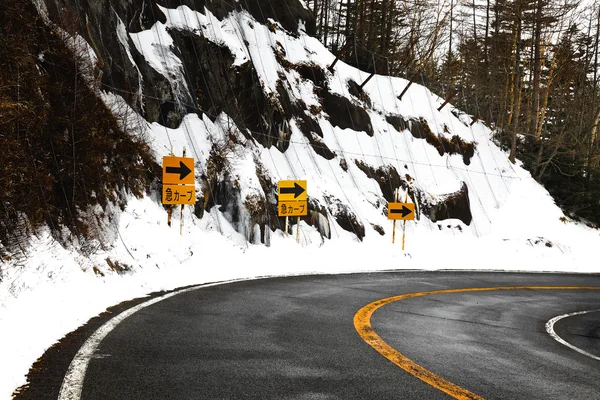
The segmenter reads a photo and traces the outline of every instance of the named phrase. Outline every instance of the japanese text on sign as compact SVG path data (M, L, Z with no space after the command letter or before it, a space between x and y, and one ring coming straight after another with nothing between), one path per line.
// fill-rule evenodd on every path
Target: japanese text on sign
M281 202L281 200L278 204L278 216L306 216L308 213L308 207L306 201L287 201Z
M163 190L162 199L163 204L195 204L195 199L196 195L195 190L195 186L171 185L163 185Z

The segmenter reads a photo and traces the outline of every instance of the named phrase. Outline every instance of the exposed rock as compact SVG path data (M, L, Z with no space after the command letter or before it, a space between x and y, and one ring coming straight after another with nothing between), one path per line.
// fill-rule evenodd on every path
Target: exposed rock
M386 121L395 128L398 132L402 132L405 130L409 129L409 125L407 120L405 120L402 116L398 115L386 115Z
M316 36L316 21L312 12L307 9L297 0L279 0L275 2L272 0L243 0L238 3L245 9L248 10L257 21L266 25L269 18L279 22L291 35L295 34L298 30L300 21L304 21L306 33L313 36Z
M344 172L348 172L348 167L347 162L345 158L341 158L339 163L340 167Z
M198 105L210 115L217 115L216 108L241 108L243 112L229 113L238 122L242 116L254 116L250 120L244 119L246 127L262 139L261 143L271 146L270 129L262 127L263 122L255 116L265 110L265 102L253 69L248 66L239 68L237 78L221 76L217 82L198 79L201 75L224 75L223 71L232 70L229 56L218 57L224 50L213 44L212 47L190 32L175 32L173 36L185 67L190 92L186 98L175 98L167 79L150 67L136 49L128 34L150 29L156 22L166 23L166 18L158 5L172 9L184 5L203 14L205 7L221 20L237 7L248 10L257 21L264 23L270 18L281 23L284 28L292 33L297 32L300 20L305 21L306 32L312 35L316 32L314 16L297 0L281 0L275 8L269 0L246 0L236 3L207 0L88 0L46 0L50 18L55 23L72 34L79 33L93 48L98 58L98 66L101 71L103 88L122 96L135 110L141 113L151 122L157 122L170 127L176 127L186 112L190 112ZM120 24L124 27L129 50L137 66L131 62L126 50L117 33ZM232 101L225 93L230 94L233 87L237 101ZM209 93L215 96L211 105L206 104ZM234 86L222 85L231 81L238 81ZM197 54L193 54L195 50L209 57L201 57ZM197 105L198 93L202 93L201 100ZM201 72L197 70L199 64L204 64ZM144 104L139 95L143 93ZM256 112L248 111L258 107ZM228 101L220 102L225 97Z
M336 157L335 152L331 151L321 138L324 136L318 123L304 113L301 113L297 122L300 129L311 145L316 154L317 154L328 160L330 160Z
M428 215L432 222L440 221L446 219L459 219L468 226L472 220L472 215L470 209L468 193L468 186L463 182L461 189L456 192L443 196L439 200L432 204L423 203L421 207L423 214Z
M359 169L365 173L369 178L373 179L378 183L384 198L389 202L394 202L394 190L401 187L405 188L408 186L406 181L402 179L396 170L393 166L380 167L376 169L368 165L364 162L360 160L356 160L355 163Z
M354 233L361 242L365 235L365 230L364 226L357 218L347 205L343 204L340 200L330 195L323 195L328 204L327 206L330 214L334 217L337 223L345 230Z
M284 219L279 217L278 218L277 199L277 186L273 178L269 176L261 162L257 159L255 159L256 169L256 174L265 197L264 202L264 216L265 218L263 222L258 222L261 230L261 241L267 245L267 241L266 230L275 228L284 229Z
M372 104L370 98L366 92L360 87L360 85L353 80L348 80L347 85L350 94L362 102L369 108L370 108Z
M77 33L83 36L93 48L98 58L99 67L102 71L102 83L105 89L114 91L125 98L127 102L139 112L141 108L140 100L137 96L140 90L139 85L139 73L128 57L126 50L121 42L117 33L120 24L123 24L127 32L135 33L144 29L148 29L157 21L166 22L166 18L154 1L128 0L57 0L46 2L50 19L59 26L72 34ZM145 89L151 89L145 95L161 98L163 88L159 85L159 96L151 90L156 85L150 85ZM139 58L131 39L127 37L129 47L134 58ZM151 81L149 75L146 80Z
M449 154L460 154L465 165L469 165L470 161L474 154L475 146L474 142L466 142L457 135L453 135L450 140L444 136L434 134L424 118L406 120L402 116L396 115L387 115L385 120L398 131L401 132L408 129L414 138L421 139L425 139L430 145L434 146L440 155ZM444 132L450 133L449 128L444 124Z
M323 106L324 110L329 116L329 120L331 124L342 129L351 129L357 131L362 131L366 133L370 136L373 136L374 134L369 115L362 107L356 105L346 98L326 91L325 90L323 98Z
M328 80L327 75L324 69L317 65L311 65L303 63L298 64L294 64L292 67L299 73L302 78L312 81L315 86L325 89L328 89Z
M322 239L326 238L331 240L331 230L328 218L327 219L328 212L325 206L321 205L319 201L313 198L308 198L308 204L309 212L307 217L301 218L309 225L315 227L318 231Z
M377 224L371 224L372 228L382 236L386 235L385 234L385 232L384 228Z
M266 243L266 230L268 229L269 219L269 213L268 211L269 205L264 197L254 194L255 195L250 195L245 198L243 203L245 208L249 214L249 221L247 221L248 227L248 235L247 240L251 243ZM260 237L256 239L254 229L255 225L259 227Z

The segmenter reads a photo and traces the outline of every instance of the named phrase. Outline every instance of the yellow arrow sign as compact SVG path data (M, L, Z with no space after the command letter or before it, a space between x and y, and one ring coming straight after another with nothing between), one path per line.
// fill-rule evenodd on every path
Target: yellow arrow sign
M306 216L308 210L307 201L287 201L281 202L281 200L278 204L278 216L287 216L289 217L294 216Z
M415 203L407 203L389 202L388 205L388 219L393 220L414 220L415 216L414 212L415 210Z
M163 156L163 184L194 184L194 159L191 158L168 156Z
M162 196L162 204L195 204L196 198L195 186L179 185L163 185Z
M307 180L282 180L278 182L278 198L279 202L290 201L307 201Z

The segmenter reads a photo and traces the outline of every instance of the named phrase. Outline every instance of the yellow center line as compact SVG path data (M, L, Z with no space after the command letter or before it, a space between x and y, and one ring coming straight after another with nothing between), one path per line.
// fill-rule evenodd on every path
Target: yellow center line
M448 381L414 362L386 343L374 330L371 324L371 316L379 308L390 303L404 299L429 295L455 293L486 291L515 290L600 290L600 287L590 286L508 286L506 287L468 288L437 290L424 292L417 292L394 296L378 300L363 307L355 314L354 325L358 333L366 342L383 356L396 365L417 378L457 399L483 399L483 398L453 383Z

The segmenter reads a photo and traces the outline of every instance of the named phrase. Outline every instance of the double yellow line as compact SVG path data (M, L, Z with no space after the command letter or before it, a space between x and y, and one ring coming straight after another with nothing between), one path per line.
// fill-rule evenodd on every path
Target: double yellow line
M600 290L600 287L588 286L508 286L506 287L468 288L439 290L398 295L378 300L363 307L355 314L354 325L360 336L373 348L386 358L407 372L435 388L440 390L457 399L483 399L483 398L453 383L446 380L414 362L387 344L373 329L371 323L371 316L378 309L393 302L410 298L439 294L490 291L513 290Z

